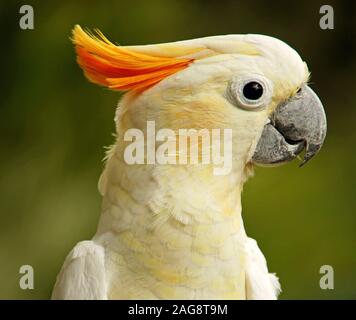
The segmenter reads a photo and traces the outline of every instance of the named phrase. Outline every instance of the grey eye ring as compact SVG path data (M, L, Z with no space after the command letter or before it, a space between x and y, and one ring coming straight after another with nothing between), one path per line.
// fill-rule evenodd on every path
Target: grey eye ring
M269 80L264 77L260 75L254 75L250 76L234 78L229 87L228 95L232 98L237 105L243 109L248 110L253 110L257 111L262 109L270 103L272 95L272 86Z

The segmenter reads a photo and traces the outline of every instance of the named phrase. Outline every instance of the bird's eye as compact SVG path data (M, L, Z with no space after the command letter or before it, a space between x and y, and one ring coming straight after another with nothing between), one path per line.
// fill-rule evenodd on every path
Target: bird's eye
M243 94L246 99L253 100L258 100L263 94L263 87L259 82L255 81L251 81L244 85L243 90Z
M231 82L227 92L227 96L231 102L240 107L247 110L260 110L268 105L271 99L272 91L272 86L269 80L264 77L260 75L255 75L253 76L237 77Z

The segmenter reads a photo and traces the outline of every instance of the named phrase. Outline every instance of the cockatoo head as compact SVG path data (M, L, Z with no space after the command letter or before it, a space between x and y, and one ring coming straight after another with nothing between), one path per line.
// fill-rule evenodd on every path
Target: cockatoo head
M210 37L164 44L126 47L113 45L100 33L96 36L90 35L76 25L73 38L78 56L78 61L90 81L117 90L129 91L125 98L125 107L119 120L129 123L131 127L144 128L147 120L155 120L157 129L168 128L175 130L182 128L208 129L219 128L231 128L233 132L233 152L234 160L244 164L253 163L264 165L272 165L286 162L293 159L305 149L303 164L318 152L324 140L326 132L326 118L321 102L307 84L309 73L307 67L295 50L283 42L271 37L260 35L231 35Z

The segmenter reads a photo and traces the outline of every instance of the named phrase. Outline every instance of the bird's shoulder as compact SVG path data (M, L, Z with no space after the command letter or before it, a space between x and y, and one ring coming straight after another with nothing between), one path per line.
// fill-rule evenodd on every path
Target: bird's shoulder
M277 279L276 275L268 272L267 263L265 258L262 252L258 246L256 241L252 238L248 238L245 245L246 255L246 295L248 300L276 300L281 290L278 278Z
M55 286L52 295L52 299L82 299L86 300L95 299L106 299L106 287L105 264L105 251L103 246L92 241L81 241L72 249L66 258L61 270L57 278Z

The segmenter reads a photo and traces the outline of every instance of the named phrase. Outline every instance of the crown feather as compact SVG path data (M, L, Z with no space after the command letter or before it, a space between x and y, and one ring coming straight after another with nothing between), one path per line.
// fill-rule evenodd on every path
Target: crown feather
M195 59L189 58L161 57L133 51L124 47L115 45L108 40L100 31L96 30L96 35L83 31L79 25L76 25L73 31L73 40L77 55L77 61L89 81L109 88L114 90L125 91L132 90L141 92L151 87L165 78L187 67Z

